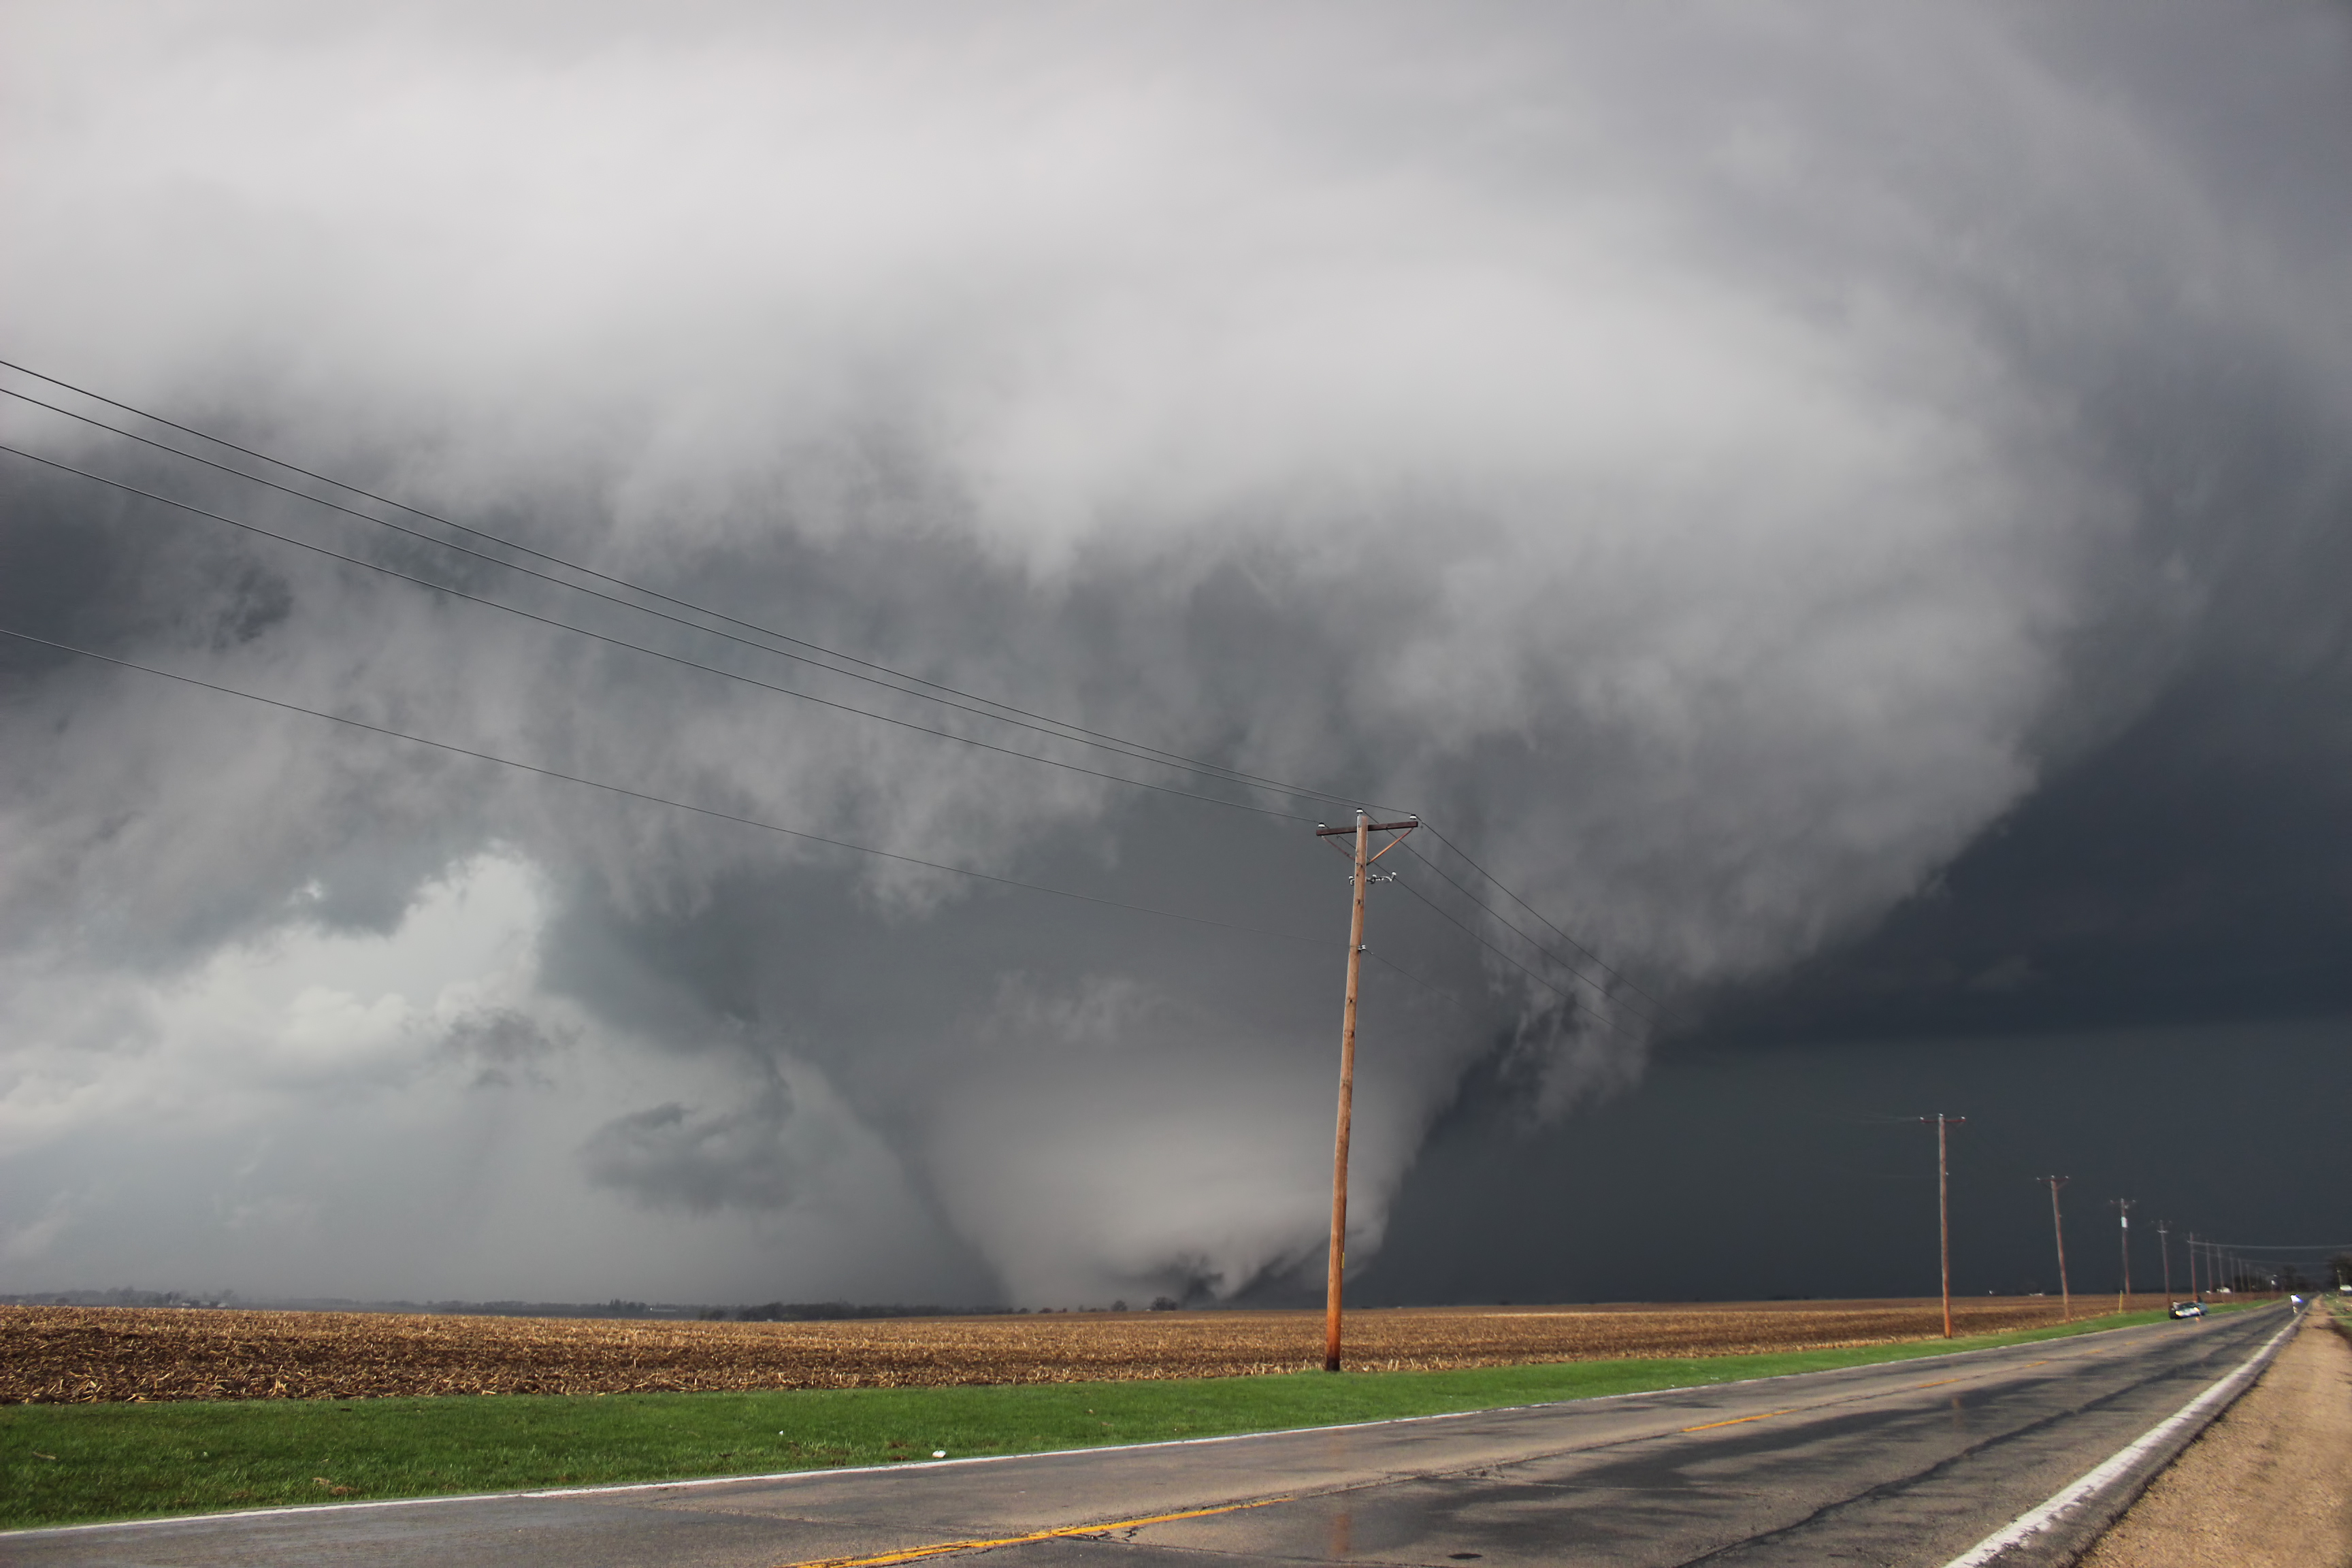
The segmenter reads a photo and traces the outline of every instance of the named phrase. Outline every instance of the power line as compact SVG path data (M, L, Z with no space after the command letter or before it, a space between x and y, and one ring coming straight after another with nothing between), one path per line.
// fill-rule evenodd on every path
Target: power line
M1408 844L1403 846L1404 852L1419 861L1506 929L1519 936L1538 952L1602 994L1610 994L1607 985L1584 973L1573 963L1549 950L1542 942L1527 932L1484 901L1425 857L1420 855ZM1626 1007L1627 1011L1654 1026L1658 1021L1651 1013L1637 1007ZM1605 973L1615 973L1601 965Z
M1191 923L1316 946L1328 945L1318 939L1103 898L881 849L596 780L268 697L0 626L0 634L26 642L288 711L625 797L896 862L1002 886Z
M447 595L662 660L826 708L1005 755L1131 786L1292 821L1311 820L1291 813L1105 773L1064 761L1024 752L803 692L557 619L286 534L151 490L0 443L0 453L7 453L266 538Z
M856 668L845 668L576 583L391 521L16 390L0 386L0 393L109 433L392 531L709 636L1066 742L1091 746L1150 764L1180 768L1205 778L1324 802L1350 803L1350 797L1225 766L1091 729L917 676L720 612L418 508L2 358L0 365L111 408L274 468L637 595ZM812 703L1095 778L1290 820L1307 820L1291 814L1110 773L1006 747L786 688L600 633L313 544L17 448L0 447L21 457L329 557L562 629ZM1481 877L1623 988L1662 1007L1664 1004L1570 935L1433 826L1431 834ZM1410 847L1407 850L1481 910L1601 995L1611 992ZM1444 917L1563 999L1569 995L1448 915ZM1654 1026L1656 1018L1638 1008L1625 1009Z
M2322 1244L2250 1244L2210 1241L2200 1244L2224 1247L2239 1252L2330 1251L2352 1251L2352 1242Z
M1475 930L1423 895L1410 884L1400 881L1396 885L1470 937L1475 942L1563 1000L1590 1006L1589 1001L1561 989L1488 941ZM1630 1042L1638 1042L1640 1037L1625 1029L1612 1017L1602 1020L1606 1031Z
M887 715L782 686L735 671L726 669L627 639L612 636L549 616L451 585L400 570L380 563L373 562L275 531L256 523L220 512L119 479L81 468L77 466L7 445L0 442L0 451L100 484L232 527L341 563L354 566L488 608L498 610L559 630L571 632L613 647L619 647L742 684L748 685L774 694L790 697L852 715L865 717L924 734L954 742L1010 757L1037 763L1089 777L1189 799L1292 821L1308 820L1295 814L1280 812L1274 809L1173 787L1107 773L1061 760L1016 750L971 737L937 729L891 715ZM1482 900L1474 892L1446 872L1443 868L1407 846L1405 850L1458 892L1472 904L1495 920L1502 926L1525 941L1541 955L1558 964L1570 974L1600 994L1608 994L1608 988L1601 982L1583 973L1571 962L1550 951L1539 939L1515 923L1507 916ZM1517 902L1536 915L1549 928L1558 933L1559 929L1510 889L1450 842L1445 840L1459 857L1478 870L1483 877L1507 894ZM1559 934L1580 952L1584 954L1604 972L1619 979L1631 989L1646 997L1649 994L1641 990L1591 953L1590 950ZM1627 1007L1625 1009L1644 1021L1654 1025L1657 1021L1653 1015L1639 1007ZM464 551L462 547L451 546L465 553L499 564L494 558L480 555L478 552ZM662 615L662 618L688 626L691 629L703 630L678 617ZM530 573L530 574L566 587L560 580L545 577L543 574ZM625 607L635 608L608 595L599 594L595 595L622 605ZM400 529L396 531L416 537L426 538L410 530ZM1045 731L1038 731L1050 738L1068 739ZM320 502L338 510L348 512L351 509L333 507L333 503ZM1534 972L1517 964L1524 972L1533 976ZM1562 995L1567 994L1546 984L1549 988ZM898 690L902 689L886 686L887 689ZM980 717L988 718L992 716L981 713ZM364 514L351 513L364 519ZM1034 730L1037 726L1022 726ZM1141 761L1151 761L1147 758L1137 758ZM426 542L441 542L427 539ZM1500 949L1492 949L1500 955ZM271 486L277 489L285 489L280 486ZM743 639L730 638L740 643ZM42 404L45 408L53 405ZM22 394L10 394L22 397ZM755 647L759 645L745 644ZM144 439L134 436L133 439ZM658 615L662 612L647 612ZM973 710L964 709L968 713ZM268 480L259 480L266 485Z
M1611 977L1657 1005L1664 1005L1660 999L1647 992L1552 922L1548 917L1487 870L1440 831L1431 828L1432 837L1444 845L1512 900L1533 915L1572 948L1591 960ZM1408 848L1407 852L1421 859L1418 853Z
M0 387L1 394L149 447L387 530L576 592L772 654L991 720L1164 765L1221 777L1226 781L1328 803L1353 804L1353 797L1257 775L1090 729L932 681L719 612L420 509L214 436L2 359L2 365L192 437L468 535L660 601L859 668L845 669L646 605L451 542L217 461L10 388ZM964 705L972 701L1003 711L991 714ZM914 690L893 680L928 689Z
M1608 985L1585 973L1572 963L1549 949L1541 941L1515 924L1492 906L1480 900L1475 894L1449 875L1440 867L1412 849L1410 844L1402 846L1407 853L1462 895L1475 908L1520 938L1544 958L1559 966L1575 979L1591 987L1596 994L1609 998L1634 1016L1654 1026L1659 1026L1662 1022L1656 1016L1641 1008L1626 1005L1612 993ZM1419 894L1417 890L1408 887L1407 890L1465 932L1471 935L1491 952L1511 963L1521 970L1565 998L1570 995L1543 981L1523 964L1519 964L1501 950L1479 936L1471 927L1449 914L1440 906ZM1606 973L1618 979L1623 984L1646 997L1650 994L1633 984L1595 958L1594 963ZM1578 951L1589 954L1589 951L1571 941L1571 945L1578 947ZM1487 879L1495 882L1497 887L1504 886L1489 875ZM1539 920L1543 919L1539 911L1532 911L1537 913ZM1441 837L1432 828L1433 836ZM1544 921L1548 927L1551 922ZM1558 930L1556 926L1550 929Z
M780 688L725 670L715 669L713 668L646 647L643 646L589 630L568 623L540 616L499 601L476 595L280 533L252 523L225 515L127 482L87 470L60 461L0 443L0 450L10 453L92 481L100 483L309 551L541 622L541 623L719 674L728 678L766 687L768 689L849 712L882 720L880 721L1091 774L1134 784L1146 789L1168 790L1168 787L1136 780L1125 779L1119 775L1097 773L1073 764L1002 747L786 688ZM1239 779L1226 778L1209 765L1189 766L1060 733L1037 724L1022 723L953 702L942 702L940 699L859 675L853 671L845 671L643 605L638 605L615 596L565 582L562 580L446 541L438 541L412 529L383 521L352 510L270 482L253 476L241 476L254 479L253 481L372 523L376 523L421 541L457 552L458 552L499 566L503 566L560 587L564 587L625 608L650 615L703 634L713 636L762 652L769 652L810 666L811 668L866 681L882 689L929 701L941 702L940 704L988 721L1013 724L1055 740L1112 751L1116 753L1158 766L1188 766L1189 770L1217 779L1218 782L1243 782ZM1192 799L1215 800L1242 809L1266 810L1259 807L1239 806L1239 804L1182 791L1169 790L1169 793L1189 795ZM1266 811L1268 815L1280 816L1294 821L1304 821L1308 819L1295 814ZM21 397L23 395L0 388L0 393ZM131 439L145 439L132 435ZM1270 787L1254 784L1247 787ZM195 457L193 460L206 461ZM223 470L234 473L236 470ZM41 406L53 406L44 404Z
M0 626L1 636L287 711L595 790L814 843L1009 888L1255 936L1319 946L1321 942L1303 935L1103 898L888 851L596 780L268 697ZM1572 999L1433 904L1429 907L1563 999ZM1408 981L1436 994L1459 998L1368 947L1365 952ZM1612 1022L1609 1032L1623 1034Z
M1461 1001L1458 993L1452 988L1438 985L1388 958L1377 949L1368 946L1365 950L1367 956L1423 990L1459 1005Z
M1570 976L1591 987L1603 997L1611 994L1607 986L1581 971L1572 963L1548 948L1541 941L1514 923L1506 916L1490 905L1480 900L1476 894L1465 887L1457 880L1446 873L1444 869L1400 841L1400 845L1409 854L1464 897L1474 907L1524 941L1541 956L1566 970ZM1625 1010L1645 1022L1655 1025L1658 1021L1650 1014L1639 1008L1628 1007ZM1475 935L1470 927L1448 915L1446 918L1459 929ZM1423 901L1444 914L1443 910L1424 898ZM1508 956L1490 944L1486 944L1499 956ZM1392 875L1380 879L1395 880ZM1338 847L1337 839L1328 839L1334 846ZM1343 847L1338 851L1344 855L1348 853Z

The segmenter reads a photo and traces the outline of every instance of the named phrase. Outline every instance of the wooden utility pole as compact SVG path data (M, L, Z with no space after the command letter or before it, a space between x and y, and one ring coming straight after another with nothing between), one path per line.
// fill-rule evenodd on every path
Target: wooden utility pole
M1940 1112L1932 1118L1918 1118L1923 1122L1932 1120L1938 1131L1938 1197L1942 1297L1943 1334L1948 1340L1954 1337L1951 1300L1948 1186L1948 1127L1965 1123L1967 1118L1948 1116Z
M2186 1233L2185 1247L2189 1274L2189 1291L2192 1300L2201 1302L2201 1295L2198 1284L2198 1243L2193 1232Z
M2122 1276L2116 1310L2120 1313L2125 1310L2127 1299L2130 1293L2128 1211L2136 1200L2117 1199L2110 1203L2118 1211L2120 1220L2119 1237L2122 1263Z
M1351 827L1318 826L1318 837L1353 837L1354 843L1350 933L1347 964L1333 1173L1332 1206L1328 1259L1325 1371L1337 1373L1341 1368L1342 1286L1347 1214L1347 1192L1358 1004L1368 887L1373 876L1370 864L1418 825L1417 820L1375 824L1360 808ZM1397 835L1376 854L1369 854L1370 836L1377 831Z
M2062 1289L2062 1321L2071 1321L2071 1297L2067 1278L2059 1191L2071 1178L2059 1175L2047 1175L2038 1179L2050 1187L2053 1205L2053 1227Z
M2169 1280L2168 1221L2160 1221L2156 1226L2158 1233L2165 1300L2168 1308L2172 1300Z

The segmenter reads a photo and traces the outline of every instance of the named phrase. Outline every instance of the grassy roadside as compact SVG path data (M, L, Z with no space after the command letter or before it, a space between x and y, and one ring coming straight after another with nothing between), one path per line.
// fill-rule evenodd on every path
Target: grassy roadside
M1738 1356L1544 1363L1458 1371L957 1387L578 1396L493 1395L341 1401L258 1401L0 1406L0 1529L242 1508L885 1464L913 1459L1027 1452L1260 1431L1582 1398L1906 1360L2155 1321L2164 1314L2149 1311L2086 1319L2063 1327L1837 1350Z

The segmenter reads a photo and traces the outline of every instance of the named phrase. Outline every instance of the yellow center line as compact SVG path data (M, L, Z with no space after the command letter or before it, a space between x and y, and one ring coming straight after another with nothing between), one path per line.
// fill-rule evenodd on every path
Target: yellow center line
M1787 1407L1748 1416L1734 1418L1682 1428L1682 1432L1690 1433L1767 1419L1779 1415L1790 1413L1799 1407Z
M932 1543L874 1555L820 1559L779 1565L779 1568L876 1568L940 1555L989 1549L1050 1539L1092 1534L1164 1522L1217 1515L1290 1500L1286 1496L1240 1503L1132 1519L1055 1528L1003 1538L961 1540Z
M1967 1380L1961 1376L1948 1379L1939 1380L1912 1385L1916 1390L1945 1385Z

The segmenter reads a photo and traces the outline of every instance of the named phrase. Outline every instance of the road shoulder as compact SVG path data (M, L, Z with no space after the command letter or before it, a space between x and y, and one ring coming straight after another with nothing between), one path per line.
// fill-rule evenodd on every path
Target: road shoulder
M2249 1567L2352 1562L2352 1345L2319 1313L2313 1313L2259 1381L2153 1481L2139 1500L2079 1560L2084 1568L2193 1568L2226 1562Z

